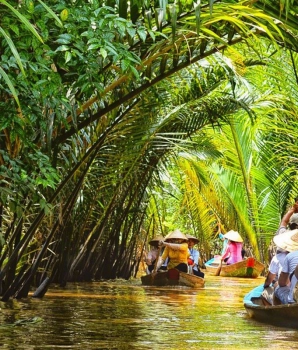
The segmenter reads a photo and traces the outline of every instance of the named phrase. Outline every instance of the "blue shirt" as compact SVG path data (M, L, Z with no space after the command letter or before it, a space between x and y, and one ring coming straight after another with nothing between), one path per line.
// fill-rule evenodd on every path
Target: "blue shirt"
M200 255L199 251L194 248L189 248L189 252L192 257L194 261L194 265L195 264L193 267L194 270L198 270L198 263Z

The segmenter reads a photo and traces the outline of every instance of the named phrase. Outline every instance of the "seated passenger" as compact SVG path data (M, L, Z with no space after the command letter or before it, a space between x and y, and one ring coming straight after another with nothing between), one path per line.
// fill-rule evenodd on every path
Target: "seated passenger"
M278 279L278 283L275 288L274 295L279 299L282 304L289 304L297 302L298 298L298 291L297 289L298 285L297 280L298 282L298 229L294 229L296 230L286 231L278 235L275 235L273 239L278 248L289 251L284 260L280 274Z
M160 250L159 250L158 246L160 241L161 241L165 238L164 237L160 235L155 237L149 242L149 244L151 248L146 257L145 261L147 265L147 271L146 269L147 274L150 274L154 269L157 256L158 255Z
M264 291L262 292L262 296L269 304L274 305L274 286L278 279L282 268L283 263L288 252L279 252L281 253L276 253L272 259L269 266L269 270L266 278L264 284Z
M199 262L200 254L198 250L194 248L194 245L198 243L199 241L196 237L186 234L186 236L188 239L188 247L190 255L190 256L188 259L189 273L192 273L196 275L197 276L204 278L204 273L200 271L199 264Z

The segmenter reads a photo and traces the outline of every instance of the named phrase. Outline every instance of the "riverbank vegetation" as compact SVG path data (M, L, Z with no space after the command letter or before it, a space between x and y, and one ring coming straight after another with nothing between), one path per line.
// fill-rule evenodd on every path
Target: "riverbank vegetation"
M292 1L165 1L58 1L23 1L16 6L12 1L0 0L0 96L0 214L0 292L2 300L26 297L32 288L36 289L35 296L43 296L52 281L64 286L68 281L89 281L95 279L129 278L137 273L148 239L158 234L165 234L177 227L200 238L200 250L208 257L219 232L234 229L240 232L254 255L265 262L272 235L277 228L282 214L297 194L297 111L298 81L297 8Z

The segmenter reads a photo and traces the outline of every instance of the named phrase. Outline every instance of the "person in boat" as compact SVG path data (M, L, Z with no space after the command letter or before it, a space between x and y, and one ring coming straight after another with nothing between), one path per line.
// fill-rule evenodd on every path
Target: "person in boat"
M159 242L163 240L164 238L163 236L159 235L155 237L149 242L150 247L150 251L149 251L145 260L147 267L146 271L148 275L149 274L152 273L154 269L156 260L159 255L160 251L159 246ZM161 266L160 269L163 269L163 266Z
M195 237L188 234L186 234L186 236L188 239L188 248L190 256L189 255L188 262L189 272L194 274L197 276L204 278L204 273L202 272L201 271L199 267L199 262L200 254L198 250L194 248L195 244L196 244L199 242L198 238Z
M263 299L265 299L269 304L274 305L274 287L277 282L278 279L281 271L282 270L282 266L286 256L288 253L288 251L284 251L286 252L281 252L274 255L270 263L267 276L266 277L264 284L264 290L261 295Z
M225 252L227 247L228 241L228 239L223 235L225 234L219 233L219 238L223 241L223 245L221 254L222 256Z
M276 248L276 253L273 257L270 263L269 267L269 271L267 275L266 279L264 283L264 290L262 296L266 301L273 305L275 300L274 295L274 288L277 287L277 283L286 255L290 252L279 247ZM278 229L275 234L275 236L282 234L290 230L298 229L298 197L296 197L293 205L288 211L282 218ZM290 284L288 280L288 285Z
M282 218L278 229L275 234L275 236L283 233L289 230L293 230L298 228L298 196L296 199L295 197L295 202L294 204ZM281 248L278 248L277 251L282 251Z
M289 230L281 234L274 236L273 240L277 247L281 249L289 252L286 256L282 265L282 268L279 276L277 285L274 291L274 296L283 304L289 304L294 303L298 301L298 235L298 229L293 230Z
M168 257L169 262L166 269L170 269L174 268L187 273L188 271L188 258L190 255L188 249L187 237L180 230L176 229L168 235L166 237L164 241L160 241L160 246L165 247L162 255L158 263L158 269L165 262Z
M275 232L275 236L281 234L285 233L286 231L293 230L298 228L298 213L295 211L298 211L298 198L295 199L295 203L283 217L280 223L280 225L276 233ZM285 255L288 252L279 247L277 247L276 251L276 255L281 254Z
M228 242L225 253L221 256L221 261L225 262L227 264L232 264L244 260L242 259L242 255L241 253L243 244L243 240L239 233L237 231L231 230L225 234L224 237L228 239Z

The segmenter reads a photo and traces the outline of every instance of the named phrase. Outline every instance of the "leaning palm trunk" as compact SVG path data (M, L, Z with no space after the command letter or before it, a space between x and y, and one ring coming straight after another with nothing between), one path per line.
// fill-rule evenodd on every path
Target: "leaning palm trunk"
M33 278L36 272L39 267L42 260L45 255L50 244L53 238L58 231L61 230L61 219L62 218L58 217L51 231L43 245L34 263L25 273L26 279L22 282L21 286L15 284L15 288L9 288L5 294L5 298L14 295L15 298L20 298L27 297L30 287ZM69 196L68 201L65 206L65 210L63 210L63 214L62 219L63 225L62 227L66 224L69 218L71 211L71 209L74 205L79 191L81 187L81 183L79 182L72 196ZM82 176L81 181L85 178Z

